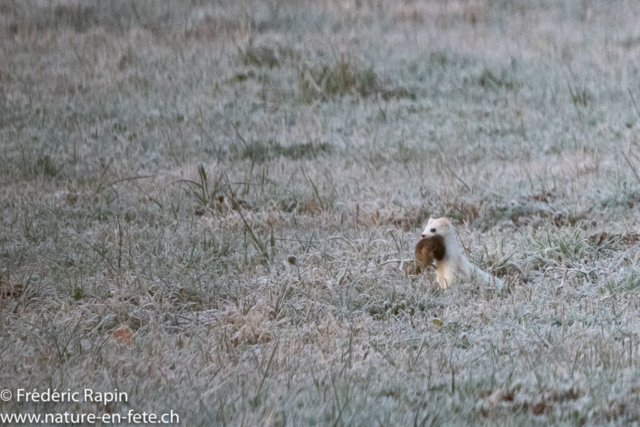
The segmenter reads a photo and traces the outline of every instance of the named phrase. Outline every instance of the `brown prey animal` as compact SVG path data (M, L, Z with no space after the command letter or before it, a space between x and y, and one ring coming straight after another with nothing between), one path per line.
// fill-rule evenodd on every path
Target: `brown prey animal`
M442 261L446 254L446 247L444 237L437 235L419 240L415 247L415 259L426 268L433 265L434 261Z

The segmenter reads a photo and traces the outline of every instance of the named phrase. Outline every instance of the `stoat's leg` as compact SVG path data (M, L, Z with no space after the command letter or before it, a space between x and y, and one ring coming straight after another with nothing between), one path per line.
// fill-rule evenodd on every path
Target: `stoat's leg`
M437 279L439 285L441 289L447 289L448 285L446 280L444 277L438 276Z
M454 278L454 272L451 266L451 261L443 262L445 261L438 263L437 268L437 273L438 283L442 289L446 289L449 285L453 284Z
M438 284L442 289L446 289L447 287L447 283L444 275L442 269L443 271L442 266L437 266L436 276Z

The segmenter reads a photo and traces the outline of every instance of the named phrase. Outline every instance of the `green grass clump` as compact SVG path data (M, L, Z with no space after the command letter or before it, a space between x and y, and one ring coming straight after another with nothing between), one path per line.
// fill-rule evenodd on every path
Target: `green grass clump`
M325 100L350 94L366 97L379 93L384 99L410 97L415 98L415 94L411 94L406 88L390 88L384 85L381 77L376 74L372 67L361 67L354 61L342 59L332 66L325 65L313 68L305 67L299 72L299 90L302 98L306 103L318 99Z
M323 154L330 154L333 150L333 146L327 142L317 143L310 142L306 143L293 143L287 146L284 146L278 142L273 140L266 141L253 141L246 144L240 151L240 156L244 159L248 159L255 162L264 162L270 159L280 157L288 158L293 160L304 159L311 159Z
M497 77L489 68L484 68L478 79L478 83L483 87L492 89L503 88L508 90L512 90L516 87L516 83L514 81L512 77L508 76L508 73L503 72Z

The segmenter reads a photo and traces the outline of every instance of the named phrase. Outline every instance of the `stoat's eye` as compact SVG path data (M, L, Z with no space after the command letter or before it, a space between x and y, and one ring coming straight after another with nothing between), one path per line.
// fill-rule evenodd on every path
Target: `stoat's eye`
M432 228L431 227L430 232L435 233L436 232L436 228Z

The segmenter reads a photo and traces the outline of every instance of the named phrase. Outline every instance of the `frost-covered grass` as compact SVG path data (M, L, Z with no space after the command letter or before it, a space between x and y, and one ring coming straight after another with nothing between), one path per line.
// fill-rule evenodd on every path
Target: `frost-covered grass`
M0 388L127 391L129 403L29 404L0 402L1 412L178 412L183 425L539 425L623 424L640 421L640 328L638 244L640 189L640 114L633 101L640 103L640 4L630 0L608 1L439 1L318 0L312 1L2 0L0 10ZM417 275L411 259L416 238L429 215L451 217L471 260L510 283L502 291L465 283L441 291L432 275Z

